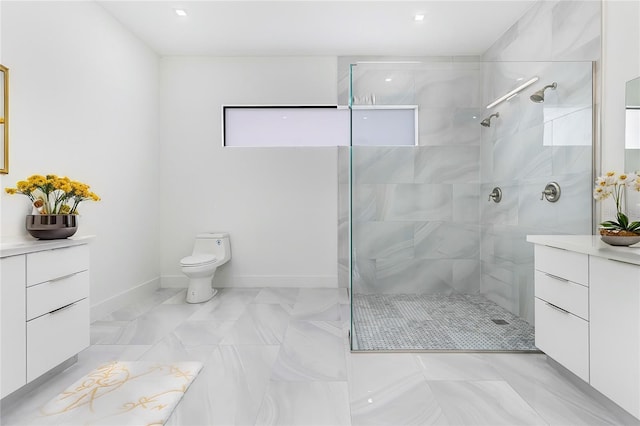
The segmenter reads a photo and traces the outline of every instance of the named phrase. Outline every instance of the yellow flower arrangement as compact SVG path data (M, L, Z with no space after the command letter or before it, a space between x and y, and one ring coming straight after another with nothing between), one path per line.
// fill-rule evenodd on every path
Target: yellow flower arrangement
M32 175L26 180L18 181L15 188L5 188L6 193L11 195L19 193L27 196L40 214L78 214L77 207L81 202L86 200L99 201L100 197L96 194L90 191L89 185L76 181L71 180L67 177L59 177L56 175L50 174L45 176L39 175Z

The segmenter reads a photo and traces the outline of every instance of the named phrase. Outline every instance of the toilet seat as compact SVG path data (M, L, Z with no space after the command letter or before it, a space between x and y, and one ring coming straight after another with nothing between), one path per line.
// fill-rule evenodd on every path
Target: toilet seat
M207 254L199 254L197 255L193 255L185 257L181 260L180 265L186 267L201 266L209 264L214 263L217 259L215 255Z

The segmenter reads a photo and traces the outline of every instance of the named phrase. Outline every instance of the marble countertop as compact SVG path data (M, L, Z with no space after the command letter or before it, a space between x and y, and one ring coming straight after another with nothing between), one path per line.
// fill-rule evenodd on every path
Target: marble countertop
M74 236L66 239L46 240L39 240L28 237L2 237L0 244L0 258L5 257L29 253L45 250L68 247L85 244L89 243L96 236L92 235L84 235L82 236Z
M628 247L612 246L602 242L599 235L527 235L526 240L531 243L543 245L577 252L624 262L640 265L640 244Z

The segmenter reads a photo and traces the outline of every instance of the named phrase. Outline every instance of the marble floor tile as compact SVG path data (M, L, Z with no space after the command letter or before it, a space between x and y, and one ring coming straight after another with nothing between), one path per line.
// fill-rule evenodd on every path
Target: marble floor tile
M443 411L433 394L425 379L419 373L388 383L385 387L370 391L360 398L351 397L351 420L353 425L446 425L450 424L444 415Z
M225 345L232 344L259 344L276 345L281 343L288 325L290 316L283 306L278 304L250 304L241 316L225 334L225 336L221 343Z
M160 304L137 318L129 322L124 328L115 344L153 344L159 341L168 333L172 331L183 321L192 315L201 308L200 306L183 304L181 305L166 305Z
M174 296L181 291L181 289L169 288L160 288L153 292L151 296L127 305L99 319L105 321L129 321L138 317L147 312L166 300Z
M428 381L427 382L450 424L457 425L543 425L547 424L526 401L512 389L506 381L468 381Z
M174 333L170 333L149 348L140 358L143 361L167 362L190 361L196 361L203 362L219 347L216 345L203 345L191 347L185 347L179 339Z
M346 381L346 366L342 323L337 322L307 321L292 321L289 324L277 359L273 369L272 380L287 381Z
M278 346L260 345L242 345L240 346L221 346L215 349L204 362L204 368L185 396L184 400L175 411L171 424L180 425L255 425L257 415L269 383L269 375L278 351Z
M383 354L364 353L352 355L349 359L349 387L352 424L357 425L406 425L447 424L442 411L426 381L421 369L413 354Z
M196 321L186 320L180 324L177 328L173 330L173 334L178 338L184 347L189 347L205 345L217 345L222 341L230 330L234 328L236 321L213 320L203 321Z
M354 353L348 358L349 387L351 399L355 399L366 398L368 394L385 388L390 384L412 376L422 376L422 369L416 359L415 354L403 353Z
M348 340L349 320L296 320L295 313L303 318L334 317L334 305L344 315L349 309L340 290L303 288L268 291L253 289L223 289L218 296L205 304L191 305L179 301L179 291L162 291L150 298L156 305L135 304L92 324L92 345L78 355L77 362L20 397L3 400L0 425L27 425L34 412L61 391L103 362L118 360L175 361L200 361L204 367L168 421L169 426L232 425L343 425L380 425L437 424L466 425L525 424L576 425L640 425L640 421L602 397L579 386L551 365L544 354L472 353L351 353Z
M253 303L279 304L283 304L294 305L297 299L300 289L298 288L265 288L260 290Z
M573 382L566 378L554 367L548 362L546 355L542 354L526 357L515 354L493 354L494 367L509 384L518 393L550 424L611 424L640 425L640 420L633 418L627 413L616 407L612 408L609 404L604 404L596 398L586 393Z
M300 426L307 425L331 426L351 425L348 401L348 392L346 382L271 382L265 396L257 417L256 424L261 425L283 425Z
M124 330L130 321L96 321L90 324L90 342L92 345L99 344L115 344L120 338Z
M220 290L211 300L198 306L201 307L188 319L193 320L237 320L245 311L248 305L253 302L260 291L256 289L225 289Z
M241 302L247 304L254 302L257 296L261 291L261 289L249 288L221 288L218 292L207 304L215 304L219 303L224 304L232 302Z
M345 293L344 289L301 289L293 310L293 317L297 320L337 321L341 319L340 301L345 298L340 294Z
M342 321L350 325L351 319L351 306L348 304L340 304L339 307L340 317L341 321Z
M493 366L492 361L491 354L467 353L423 353L419 354L415 354L416 361L421 367L424 377L428 380L503 380L503 378Z

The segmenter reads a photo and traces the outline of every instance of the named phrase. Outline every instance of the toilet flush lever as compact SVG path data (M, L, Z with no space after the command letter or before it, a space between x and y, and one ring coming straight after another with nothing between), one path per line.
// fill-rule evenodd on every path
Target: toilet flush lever
M557 202L561 194L561 190L559 184L556 182L549 182L546 186L541 196L540 201L545 199L550 202Z
M488 201L489 201L493 200L495 203L499 203L501 201L502 197L502 192L500 188L498 187L494 187L492 191L489 195L489 197Z

